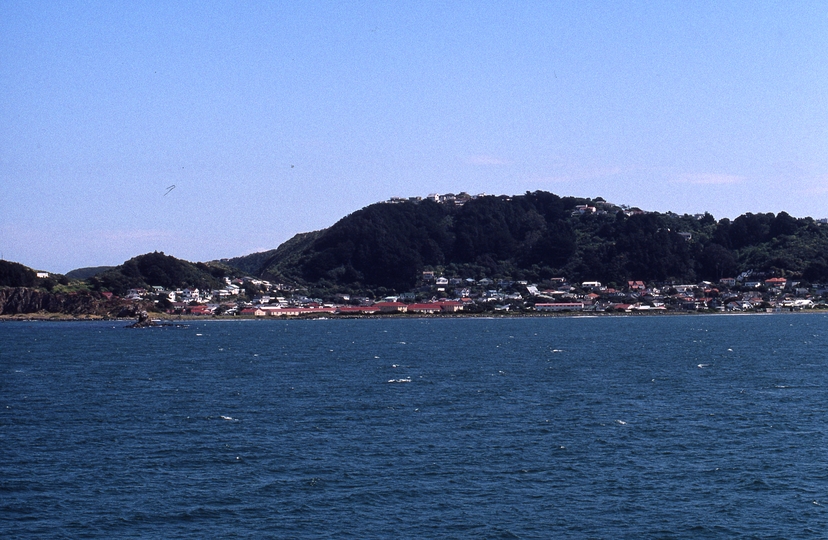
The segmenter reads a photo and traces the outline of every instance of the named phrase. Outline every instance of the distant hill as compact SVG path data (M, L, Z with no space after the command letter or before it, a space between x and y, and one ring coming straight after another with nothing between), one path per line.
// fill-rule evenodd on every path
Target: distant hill
M749 270L811 281L828 281L828 228L810 218L795 218L787 214L746 214L731 221L727 218L717 221L711 215L695 216L622 209L601 199L563 197L539 191L512 197L484 196L465 201L462 205L427 200L372 204L343 218L328 229L298 235L275 250L229 260L234 265L258 276L327 289L401 291L414 287L425 268L440 269L445 275L540 280L560 275L576 281L596 280L619 284L630 280L695 282L701 280L713 281Z
M828 283L828 225L807 217L798 219L785 213L745 214L734 219L652 212L614 205L601 198L562 197L548 192L538 191L516 196L469 196L460 201L405 200L373 204L344 217L327 229L297 235L273 250L207 263L192 263L158 252L139 255L118 266L79 269L57 278L37 279L33 270L17 263L0 261L0 286L52 288L89 272L86 282L92 291L112 291L121 296L131 288L145 288L156 285L171 289L188 287L221 288L224 276L253 276L307 288L310 292L361 292L377 296L414 289L426 268L448 277L506 279L539 282L555 277L622 285L628 280L695 283L702 280L714 281L748 272L755 275L778 276L810 283Z
M211 263L193 263L167 255L162 252L154 252L135 257L120 265L89 278L88 282L93 290L106 290L122 295L132 288L147 288L153 286L160 286L170 289L190 287L213 288L221 286L223 277L234 273L228 266Z
M66 277L71 280L85 280L114 268L113 266L99 266L97 267L88 267L75 269L65 274Z
M299 278L296 274L294 267L298 261L298 256L316 239L325 231L314 231L316 232L301 233L296 235L275 249L230 259L226 262L231 266L240 269L253 276L268 278L279 278L289 274L295 278Z

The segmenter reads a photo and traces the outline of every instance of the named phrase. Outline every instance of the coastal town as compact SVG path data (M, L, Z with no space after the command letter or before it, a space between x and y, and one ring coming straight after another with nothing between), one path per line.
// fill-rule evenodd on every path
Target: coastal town
M259 318L276 317L362 316L404 314L426 316L461 314L642 313L738 312L778 312L828 308L828 285L801 287L799 282L780 277L761 277L748 272L734 278L723 279L716 283L646 283L642 281L629 281L620 285L589 281L573 284L563 277L553 278L540 284L502 279L447 277L435 270L425 270L417 288L408 292L379 299L341 294L325 299L307 297L301 289L252 277L226 278L222 289L202 290L195 288L165 290L162 286L130 290L125 299L135 301L153 301L157 311L173 316L209 317L214 316Z

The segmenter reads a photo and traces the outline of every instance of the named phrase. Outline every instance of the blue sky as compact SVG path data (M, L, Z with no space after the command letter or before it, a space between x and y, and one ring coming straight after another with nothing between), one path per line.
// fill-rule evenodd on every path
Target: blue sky
M734 217L746 212L787 212L796 216L828 217L828 6L823 2L193 2L1 2L0 35L0 250L5 259L60 273L82 266L113 265L154 249L197 262L274 248L296 233L326 227L360 207L392 197L454 192L517 194L541 189L564 195L597 197L650 210Z

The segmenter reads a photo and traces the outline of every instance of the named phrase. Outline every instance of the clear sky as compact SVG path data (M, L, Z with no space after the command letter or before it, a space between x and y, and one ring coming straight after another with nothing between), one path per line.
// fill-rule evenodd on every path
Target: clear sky
M156 250L192 261L231 257L274 248L296 233L323 228L363 206L391 197L453 192L515 194L542 189L562 195L596 197L649 210L713 214L717 219L749 212L787 212L795 216L828 217L828 9L825 1L731 2L457 2L45 2L0 0L0 251L3 257L39 269L63 273L77 267L119 264L136 255Z

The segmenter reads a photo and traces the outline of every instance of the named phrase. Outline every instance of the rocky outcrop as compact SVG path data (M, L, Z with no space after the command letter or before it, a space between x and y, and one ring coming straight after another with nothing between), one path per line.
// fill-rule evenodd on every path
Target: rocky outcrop
M99 293L90 291L83 291L71 293L52 293L37 289L22 287L0 288L0 315L11 315L28 314L41 312L74 315L92 315L126 317L137 317L137 314L151 306L146 303L135 303L121 299L113 299L109 300Z
M149 314L145 311L141 311L138 315L138 321L127 327L128 328L142 328L158 326L159 325L149 318Z

